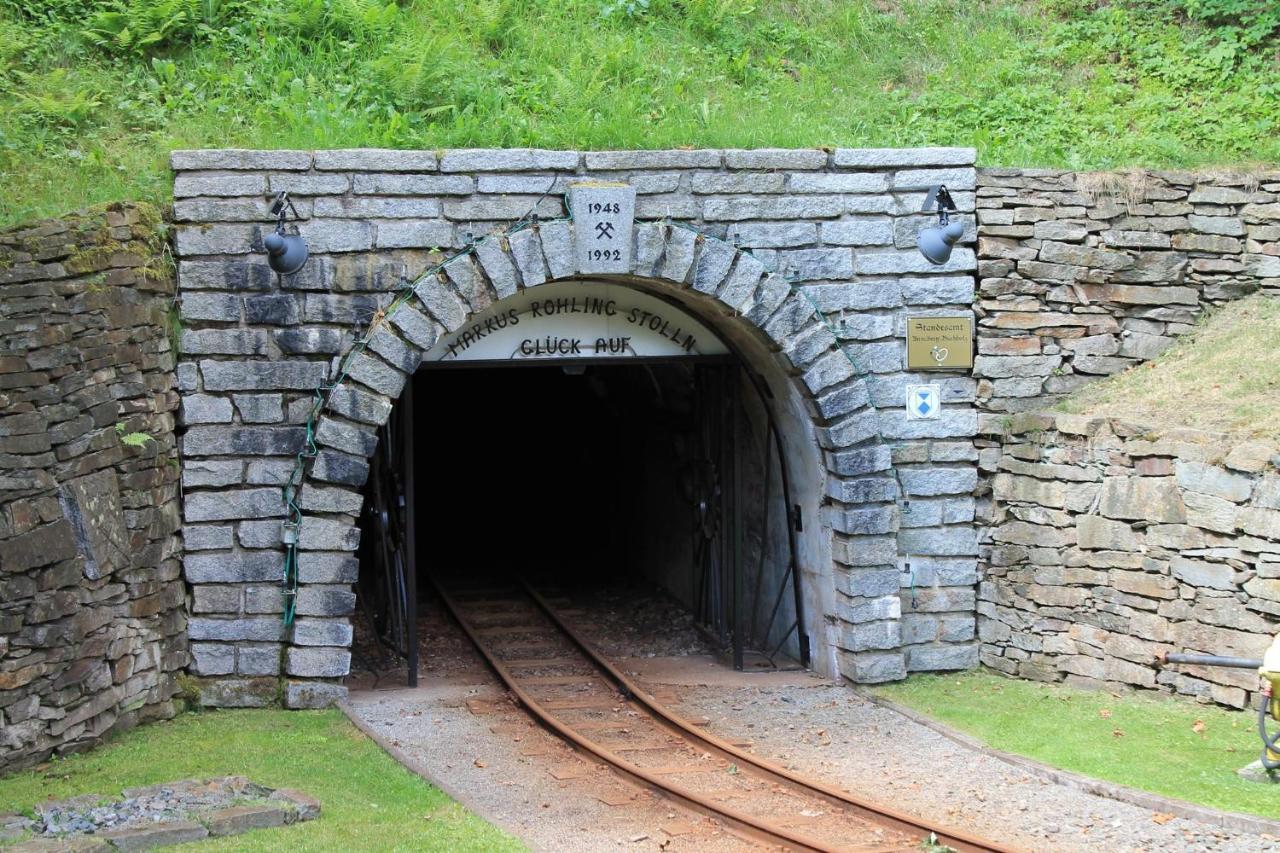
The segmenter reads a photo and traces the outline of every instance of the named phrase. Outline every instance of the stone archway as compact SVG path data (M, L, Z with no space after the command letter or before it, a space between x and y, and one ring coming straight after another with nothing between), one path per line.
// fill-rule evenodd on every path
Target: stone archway
M898 570L890 557L883 565L867 564L883 535L895 531L898 489L864 380L812 301L746 251L665 222L636 225L632 269L607 278L674 300L714 326L749 367L770 384L780 405L789 461L800 476L796 497L812 519L825 514L825 523L811 525L798 562L809 586L810 632L831 634L824 626L844 623L838 635L821 637L815 665L822 673L858 678L857 652L899 646ZM328 638L314 635L307 616L316 600L333 593L332 548L352 544L360 488L381 427L408 379L441 336L464 327L473 315L522 290L591 273L574 265L573 222L560 219L478 242L473 255L461 255L415 285L412 297L375 319L363 337L368 345L345 362L345 378L330 389L315 429L316 453L299 490L300 522L297 557L299 617L282 665L290 683L286 698L291 706L321 704L342 694L342 687L326 680L347 674L350 631L332 631ZM850 651L842 665L835 650ZM837 607L834 590L839 590L844 607Z
M343 693L337 680L349 667L360 495L375 437L426 344L506 294L579 276L564 190L576 182L628 183L635 192L634 253L612 278L679 303L729 339L786 404L788 452L808 479L799 484L806 525L823 539L801 558L829 589L809 633L820 662L856 681L890 680L913 670L964 668L976 664L977 513L985 507L975 490L981 447L974 381L962 371L913 372L904 357L907 317L974 314L974 252L960 247L946 266L931 266L915 250L924 185L945 181L963 211L986 204L975 192L974 151L965 149L579 152L534 150L410 151L175 151L175 238L183 335L177 378L182 401L183 574L189 586L191 670L208 705L262 705L283 697L292 707L326 703ZM304 515L295 624L282 621L282 486L294 468L318 387L325 405L299 500ZM262 257L263 190L293 192L312 258L299 274L278 282ZM450 250L531 210L545 218L538 227L476 244L466 258L424 284L408 306L370 328L402 287ZM908 383L937 383L944 406L935 420L913 420L903 405ZM370 331L367 350L351 358L349 378L330 389L352 340Z

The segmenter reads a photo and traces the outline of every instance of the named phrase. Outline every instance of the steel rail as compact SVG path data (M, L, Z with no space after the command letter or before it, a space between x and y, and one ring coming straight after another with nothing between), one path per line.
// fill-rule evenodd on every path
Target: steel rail
M666 780L637 766L610 750L584 737L556 718L519 684L519 680L491 651L462 613L462 608L433 576L431 582L452 616L508 688L533 716L562 737L626 775L689 806L723 820L740 833L770 843L782 843L791 848L819 853L831 853L836 849L782 827L774 826L754 816L723 804L717 803L702 795Z
M648 711L660 725L724 759L732 759L752 769L756 773L795 792L823 800L864 821L923 840L932 838L959 851L1009 851L1013 849L949 828L932 825L921 819L865 800L825 784L809 780L702 731L661 704L647 690L617 669L556 612L535 589L522 582L525 594L557 629L561 631L589 661L610 677L623 695ZM493 653L463 613L463 609L433 576L431 582L456 621L511 692L535 718L562 737L627 776L690 807L715 816L740 833L759 840L801 850L832 851L843 849L722 803L640 768L611 750L579 734L570 726L560 721L520 684L520 679Z
M597 650L558 614L538 591L522 580L521 585L543 612L598 666L610 675L624 694L632 698L683 736L721 754L748 765L782 783L838 806L852 811L862 817L924 839L935 836L938 842L961 851L995 851L999 853L1011 853L1016 849L972 835L962 830L933 824L921 818L862 798L819 781L812 780L746 751L701 729L669 709L640 684L623 673Z

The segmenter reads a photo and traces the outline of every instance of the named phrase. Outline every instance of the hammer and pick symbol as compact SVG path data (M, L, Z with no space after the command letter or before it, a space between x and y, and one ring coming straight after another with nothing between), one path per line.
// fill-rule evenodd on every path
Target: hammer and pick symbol
M613 239L614 225L611 221L596 222L595 228L597 232L597 239Z

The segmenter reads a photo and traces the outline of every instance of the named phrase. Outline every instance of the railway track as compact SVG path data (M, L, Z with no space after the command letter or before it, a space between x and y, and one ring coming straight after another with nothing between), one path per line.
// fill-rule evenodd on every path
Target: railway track
M536 591L527 586L491 590L449 590L433 580L448 610L509 690L538 721L575 746L635 782L700 813L710 815L741 836L786 849L862 853L877 851L918 851L928 838L959 851L1005 851L1012 848L932 823L803 776L758 757L680 717L604 658Z

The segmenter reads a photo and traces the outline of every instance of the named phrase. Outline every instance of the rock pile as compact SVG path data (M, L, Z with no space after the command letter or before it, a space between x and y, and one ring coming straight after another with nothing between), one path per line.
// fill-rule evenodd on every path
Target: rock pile
M187 779L171 783L124 790L122 799L112 800L92 794L37 805L35 820L13 815L0 816L1 840L16 840L30 835L32 839L8 848L12 853L32 853L56 849L73 849L79 851L137 850L198 840L210 836L234 835L253 829L274 827L312 819L320 814L320 802L302 793L288 789L276 790L252 783L244 777L233 776L204 780Z
M1010 412L1034 410L1098 377L1112 374L1160 354L1191 326L1203 309L1262 289L1280 293L1280 171L1249 175L1141 172L1124 175L1094 175L1061 171L980 169L977 193L979 284L978 352L975 367L979 405L989 411Z

